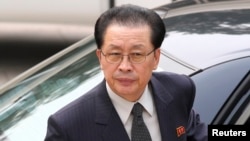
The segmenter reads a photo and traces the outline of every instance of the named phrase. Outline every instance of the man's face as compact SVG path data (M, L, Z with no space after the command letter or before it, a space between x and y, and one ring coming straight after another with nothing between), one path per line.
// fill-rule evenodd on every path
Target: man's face
M154 51L150 53L154 48L151 42L150 37L150 30L149 26L142 26L138 27L124 26L113 24L108 27L104 36L104 41L101 50L97 50L96 53L99 59L101 67L104 73L105 78L107 82L113 91L120 96L130 101L135 101L139 99L150 79L153 70L156 69L159 61L160 54L160 50L159 48ZM110 54L115 55L131 55L140 54L147 55L145 61L138 63L133 63L130 57L126 56L122 57L121 61L115 63L111 63L106 60L105 56ZM151 53L148 55L146 54Z

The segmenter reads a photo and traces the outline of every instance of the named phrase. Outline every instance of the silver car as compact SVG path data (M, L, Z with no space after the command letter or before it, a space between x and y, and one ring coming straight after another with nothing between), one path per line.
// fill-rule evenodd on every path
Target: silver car
M208 124L250 124L250 46L249 42L250 36L250 0L220 0L212 1L204 3L200 3L190 0L188 1L179 1L153 9L163 18L167 30L165 39L162 46L161 59L159 67L157 71L167 71L189 75L194 81L197 87L197 92L194 107L200 114L202 119ZM5 85L0 88L0 141L17 141L24 140L41 141L45 137L48 116L92 88L103 79L103 75L100 69L98 60L95 54L96 46L93 35L91 35L63 50L18 76Z

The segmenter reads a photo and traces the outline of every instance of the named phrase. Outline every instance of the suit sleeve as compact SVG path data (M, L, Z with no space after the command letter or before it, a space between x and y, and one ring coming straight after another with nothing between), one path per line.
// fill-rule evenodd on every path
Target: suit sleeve
M48 120L47 131L44 141L67 141L67 140L64 133L63 132L56 122L53 118L53 116L50 116Z
M204 123L200 121L200 117L198 113L197 113L193 110L191 110L189 121L189 122L187 130L188 141L207 141L208 139L207 133L208 133L207 129L207 125Z
M186 139L189 141L206 141L208 140L208 136L207 125L203 122L201 122L199 113L197 113L193 108L192 110L191 108L188 122L187 131L188 131L187 134L188 138ZM190 80L192 90L194 94L193 93L192 102L192 106L190 107L193 107L193 104L196 92L196 87L192 79L188 79Z

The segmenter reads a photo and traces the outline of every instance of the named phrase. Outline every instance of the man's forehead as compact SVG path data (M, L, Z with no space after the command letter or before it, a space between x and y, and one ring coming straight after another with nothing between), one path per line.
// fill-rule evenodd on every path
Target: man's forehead
M107 48L111 49L115 49L120 50L125 49L123 47L118 45L112 44L108 45ZM135 45L131 45L130 48L131 49L145 49L145 45L141 44L133 44Z

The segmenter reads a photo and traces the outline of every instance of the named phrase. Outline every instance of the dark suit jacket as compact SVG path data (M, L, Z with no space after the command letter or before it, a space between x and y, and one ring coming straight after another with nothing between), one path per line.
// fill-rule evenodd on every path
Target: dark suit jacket
M87 93L49 117L48 124L47 134L44 141L129 141L129 138L121 121L106 91L105 80ZM186 76L163 72L153 73L150 83L155 104L157 110L162 139L162 141L207 141L207 126L199 121L199 117L192 109L195 93L195 87L190 78Z

